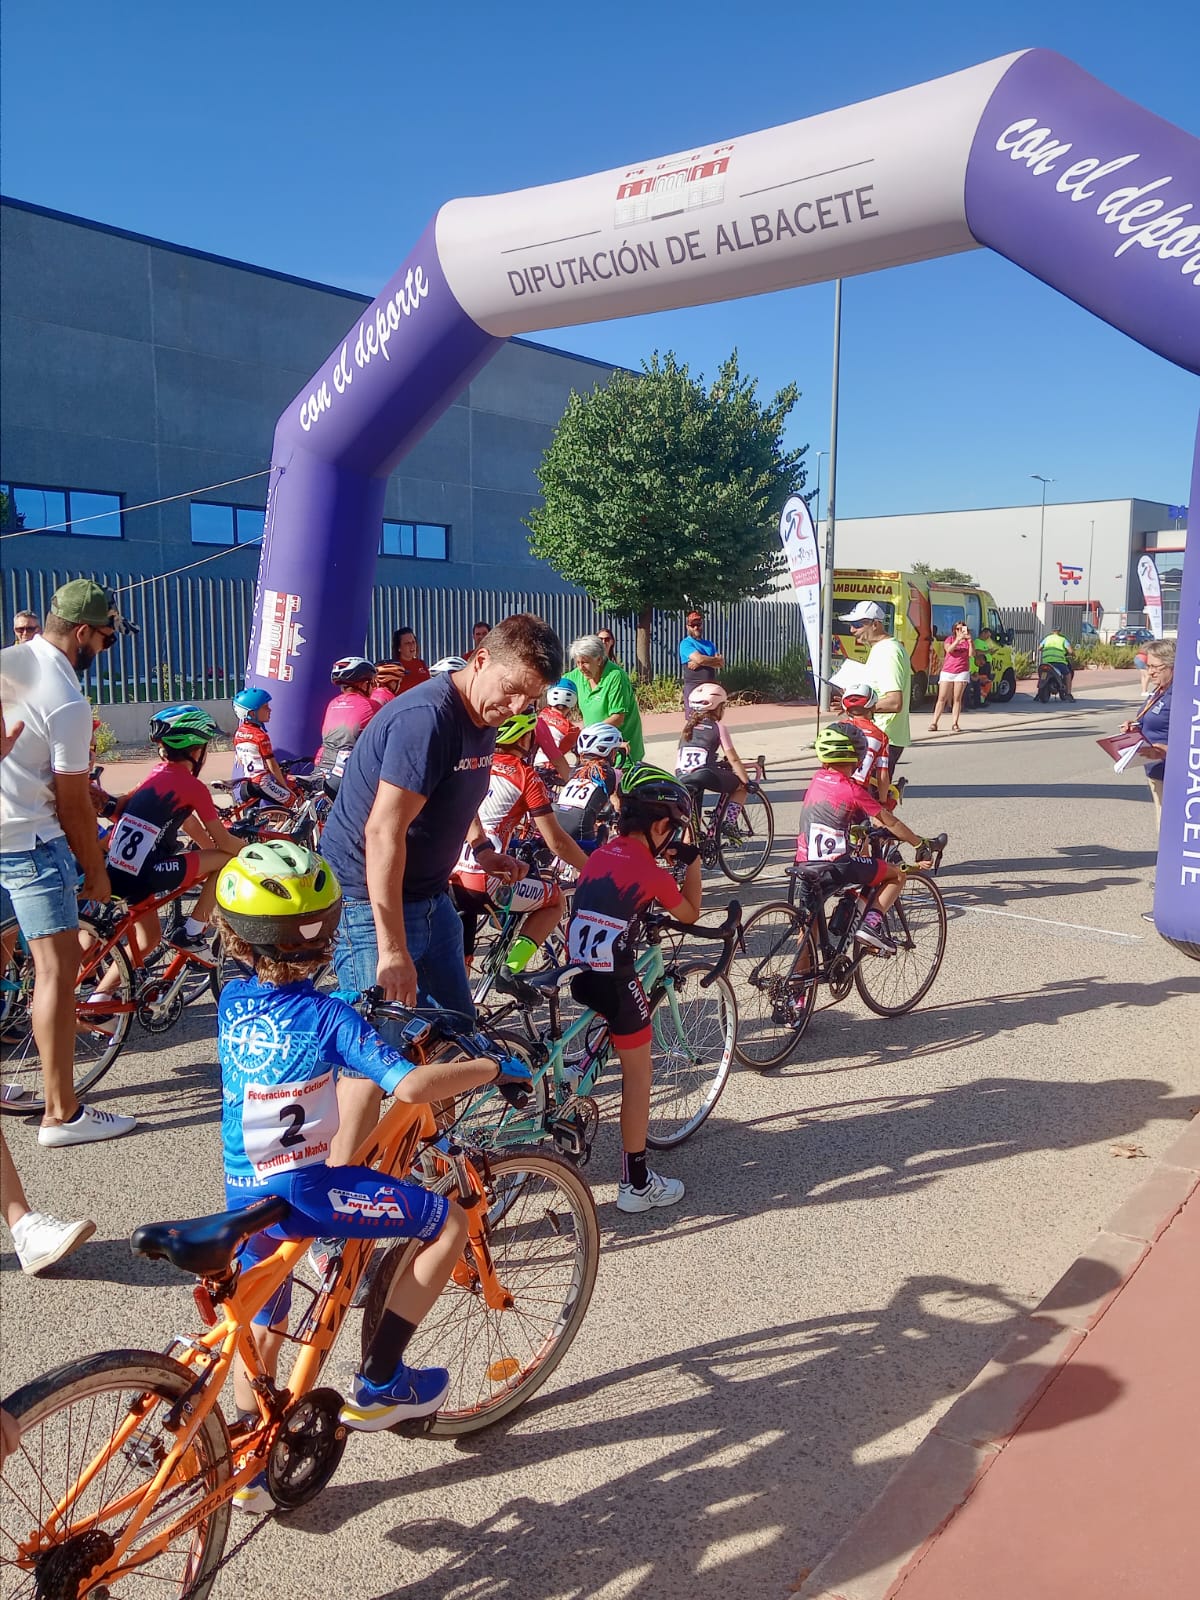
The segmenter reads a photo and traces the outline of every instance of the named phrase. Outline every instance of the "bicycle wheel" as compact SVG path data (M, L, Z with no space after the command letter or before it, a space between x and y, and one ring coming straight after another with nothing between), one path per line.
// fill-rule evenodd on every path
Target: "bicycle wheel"
M751 789L742 803L740 814L734 822L722 821L717 844L718 859L725 875L735 883L747 883L757 877L768 861L774 840L774 816L770 802L760 790Z
M647 1145L656 1149L672 1148L688 1139L709 1116L725 1087L732 1066L737 1032L737 1007L734 993L727 980L719 977L707 987L700 986L709 969L700 961L676 968L673 983L678 1011L678 1026L667 995L656 1004L652 1016L652 1071Z
M73 1075L76 1094L81 1098L106 1074L122 1048L132 1023L132 1011L106 1011L102 1002L88 1003L102 980L115 970L117 977L110 990L113 1003L132 1005L134 982L131 964L121 944L114 945L93 968L88 966L87 946L104 943L99 932L87 918L80 918L80 937L84 945L84 971L76 991L76 1032ZM2 1041L0 1045L0 1077L5 1085L24 1092L15 1095L11 1089L0 1105L5 1112L38 1113L45 1107L40 1055L32 1030L33 960L29 952L19 945L5 971Z
M446 1438L475 1432L510 1414L535 1393L560 1363L582 1323L594 1286L600 1243L595 1204L588 1185L565 1159L545 1151L512 1150L492 1160L486 1192L489 1205L488 1244L497 1277L513 1300L510 1308L496 1311L486 1305L469 1244L445 1289L412 1338L404 1359L414 1365L443 1365L451 1371L451 1389L443 1406L429 1422L415 1425L415 1430ZM395 1276L411 1257L411 1245L387 1251L375 1276L364 1315L362 1337L364 1356L375 1334ZM449 1174L438 1187L449 1193L455 1182ZM396 1432L414 1432L413 1424L400 1424Z
M120 1349L65 1366L20 1389L3 1403L21 1428L21 1444L0 1469L0 1590L12 1600L41 1600L42 1596L119 1595L124 1600L173 1594L199 1600L208 1596L227 1537L231 1501L224 1499L191 1526L188 1514L230 1478L230 1438L218 1407L208 1413L189 1448L158 1495L119 1566L109 1570L113 1552L176 1438L169 1413L193 1387L196 1373L160 1353ZM141 1419L122 1445L113 1447L114 1436L135 1416ZM104 1460L81 1490L89 1464Z
M898 947L895 955L888 957L863 954L855 968L855 983L865 1004L878 1015L895 1016L911 1010L929 990L938 974L945 950L947 923L944 901L934 882L920 873L908 873L901 896L884 918L886 928Z
M745 955L735 961L730 972L740 1013L735 1052L741 1064L763 1071L783 1064L794 1051L815 1013L818 994L818 952L812 921L787 903L779 902L762 907L744 924Z
M545 1136L544 1128L551 1092L549 1071L535 1073L531 1101L523 1110L510 1106L494 1087L487 1086L469 1091L456 1100L454 1137L461 1142L489 1150L538 1141ZM495 1045L521 1058L533 1069L528 1041L510 1033L489 1030L488 1036ZM430 1060L467 1059L466 1054L460 1046L451 1043L431 1053Z

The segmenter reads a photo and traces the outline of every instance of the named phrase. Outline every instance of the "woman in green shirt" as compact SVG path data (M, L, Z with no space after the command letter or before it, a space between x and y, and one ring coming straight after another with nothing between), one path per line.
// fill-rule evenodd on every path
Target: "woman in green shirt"
M617 727L628 745L631 759L638 762L644 758L644 745L640 714L633 685L625 670L608 658L605 648L598 635L584 635L572 642L569 654L575 665L565 676L577 687L578 707L584 726L606 721Z

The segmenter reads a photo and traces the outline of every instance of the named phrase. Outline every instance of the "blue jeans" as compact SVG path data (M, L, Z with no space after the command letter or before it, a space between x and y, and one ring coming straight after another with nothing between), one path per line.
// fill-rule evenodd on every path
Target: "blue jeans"
M79 868L65 838L61 837L37 843L33 850L0 853L0 924L8 925L15 919L27 941L77 929L79 924L77 892Z
M403 902L407 946L416 969L420 1003L458 1011L473 1020L475 1013L465 966L462 923L448 894L443 893L429 899ZM366 901L345 899L332 955L339 989L356 993L375 985L378 960L377 936L371 904ZM399 1047L399 1025L386 1023L379 1029L385 1040Z

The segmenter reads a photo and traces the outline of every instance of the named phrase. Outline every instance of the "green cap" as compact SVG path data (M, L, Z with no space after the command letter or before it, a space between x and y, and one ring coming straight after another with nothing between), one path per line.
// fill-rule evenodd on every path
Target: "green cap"
M80 577L63 585L53 595L49 606L50 613L71 623L86 624L98 628L111 627L121 634L139 631L136 627L121 617L116 604L116 597L93 580Z

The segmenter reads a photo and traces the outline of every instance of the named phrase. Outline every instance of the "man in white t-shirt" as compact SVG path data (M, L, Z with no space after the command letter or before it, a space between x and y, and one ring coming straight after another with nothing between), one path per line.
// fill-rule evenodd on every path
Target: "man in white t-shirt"
M38 1143L60 1147L116 1137L131 1130L136 1120L81 1105L75 1093L73 1072L76 1029L76 988L80 959L77 877L82 868L84 896L103 902L112 896L88 788L91 712L77 678L128 627L105 591L91 580L77 578L55 591L41 636L0 651L0 685L6 726L24 725L0 770L0 925L5 925L4 955L15 942L14 918L29 945L36 975L31 1024L42 1068L45 1109ZM19 1102L21 1085L7 1085L0 1091Z
M888 634L887 613L878 602L861 601L847 614L839 619L849 625L856 642L870 647L862 675L878 697L872 719L888 735L890 750L890 765L893 776L904 749L910 742L910 719L911 662L904 647Z

